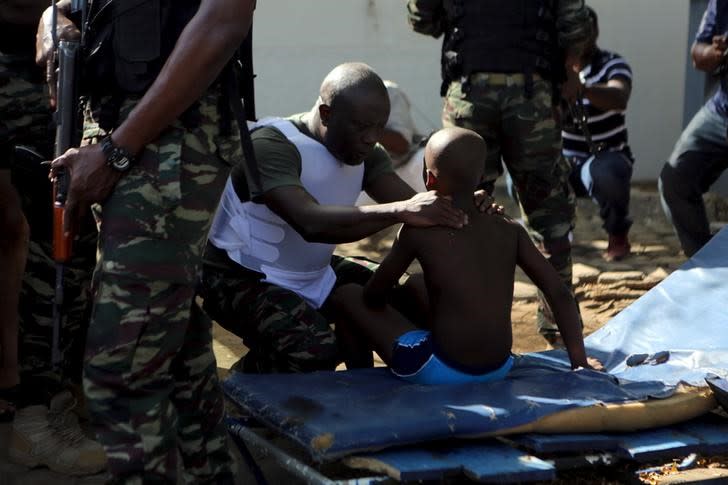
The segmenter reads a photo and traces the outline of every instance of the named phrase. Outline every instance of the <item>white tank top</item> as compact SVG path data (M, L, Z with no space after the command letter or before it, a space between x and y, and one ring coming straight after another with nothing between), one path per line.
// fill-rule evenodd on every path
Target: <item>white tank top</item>
M210 231L209 240L217 247L226 251L231 259L244 267L265 274L264 281L295 292L315 308L320 308L329 295L337 278L329 264L336 245L307 242L288 224L264 205L251 202L241 202L234 190L231 179L228 179ZM340 162L319 142L300 132L292 122L281 118L267 118L259 121L253 127L270 126L276 128L297 148L301 156L301 181L304 188L322 205L340 205L353 206L362 188L364 173L364 164L353 166Z

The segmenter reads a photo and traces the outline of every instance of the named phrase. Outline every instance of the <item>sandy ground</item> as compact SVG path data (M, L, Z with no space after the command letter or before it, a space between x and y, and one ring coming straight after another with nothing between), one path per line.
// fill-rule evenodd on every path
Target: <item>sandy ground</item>
M585 334L593 332L686 261L677 241L659 206L659 198L653 186L635 187L632 192L632 212L635 223L630 235L633 254L622 262L610 263L603 260L601 255L607 244L596 207L590 200L580 200L577 212L577 223L574 235L575 288L585 324ZM512 316L515 352L543 351L549 347L537 332L535 324L536 290L526 276L518 272ZM59 485L82 483L101 483L104 478L99 476L80 479L64 477L41 469L30 471L7 462L3 445L0 449L0 483L4 485L55 483ZM239 338L216 325L214 332L214 348L221 377L227 375L229 369L246 350ZM390 230L358 243L339 246L338 253L344 255L362 255L380 261L391 243L394 231ZM728 223L728 201L714 197L708 197L707 204L716 229ZM264 470L271 483L296 483L271 464L264 461ZM587 472L569 483L618 483L605 476L595 476L594 472ZM499 202L505 205L507 213L514 216L518 214L516 206L508 200L500 187L496 195ZM9 425L0 425L0 443L6 443L10 433ZM241 471L238 483L252 483L252 477Z

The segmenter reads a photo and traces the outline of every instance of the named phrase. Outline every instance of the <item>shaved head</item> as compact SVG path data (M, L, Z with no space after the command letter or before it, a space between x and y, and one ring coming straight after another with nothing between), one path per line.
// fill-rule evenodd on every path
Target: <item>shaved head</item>
M425 155L426 168L438 178L438 190L448 194L465 191L472 191L481 181L484 169L484 162L486 155L486 143L475 131L457 127L450 127L438 131L431 136L426 146Z
M336 67L326 76L321 85L320 90L320 96L323 103L333 107L342 100L350 101L358 99L365 95L374 94L378 94L384 99L388 100L387 90L381 78L375 73L371 67L366 64L357 62L351 62L342 64Z
M345 163L352 165L361 164L372 151L382 135L383 130L389 116L390 105L387 90L381 78L366 63L351 63L340 64L326 76L320 87L320 95L312 111L312 132L316 133L317 137L336 158Z

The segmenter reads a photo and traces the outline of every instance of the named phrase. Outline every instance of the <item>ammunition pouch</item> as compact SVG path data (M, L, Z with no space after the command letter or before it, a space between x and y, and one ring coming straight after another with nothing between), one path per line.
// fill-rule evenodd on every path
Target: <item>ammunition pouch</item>
M515 2L511 0L490 0L486 2L473 2L465 0L450 0L443 3L449 28L443 41L441 63L444 86L455 80L464 79L476 72L523 73L530 77L535 73L548 80L559 81L562 75L556 67L563 66L563 59L559 64L560 52L557 38L554 0L534 0L526 2Z
M84 39L84 92L93 95L99 86L107 95L111 85L116 92L127 95L142 95L156 78L173 49L180 34L199 8L199 0L133 0L127 1L107 0L92 3Z
M81 93L89 99L92 109L101 114L97 117L105 130L112 128L118 120L118 109L126 98L142 96L157 77L167 59L171 53L182 31L198 10L200 0L92 0L84 32L84 52ZM102 107L98 101L100 97L106 97Z

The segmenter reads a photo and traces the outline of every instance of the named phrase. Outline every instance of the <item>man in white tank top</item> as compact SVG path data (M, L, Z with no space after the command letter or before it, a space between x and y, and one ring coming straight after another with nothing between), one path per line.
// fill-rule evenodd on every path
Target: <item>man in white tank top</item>
M249 372L288 372L333 369L341 359L338 354L335 335L328 324L336 322L327 304L338 286L353 282L366 283L371 271L366 262L361 264L333 256L336 243L357 241L393 224L405 223L423 226L442 225L458 228L467 222L464 214L433 192L418 194L395 174L387 152L377 142L387 121L390 108L386 89L381 79L367 66L358 62L337 66L323 81L317 101L309 112L285 118L266 118L257 124L252 139L260 174L260 182L246 178L242 166L235 169L229 179L210 233L201 289L205 311L224 327L240 336L251 350L235 367L239 370ZM378 203L360 207L353 205L362 189Z

